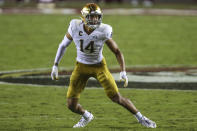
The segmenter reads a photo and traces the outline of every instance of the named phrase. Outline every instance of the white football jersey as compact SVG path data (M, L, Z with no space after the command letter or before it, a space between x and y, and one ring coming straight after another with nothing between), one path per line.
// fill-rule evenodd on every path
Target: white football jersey
M111 38L112 34L112 28L110 25L104 24L103 23L90 34L89 35L85 32L84 27L84 22L83 24L82 20L74 19L72 20L71 21L68 29L68 33L71 35L76 46L77 52L77 56L76 60L81 63L88 64L96 64L102 61L103 57L102 52L105 41Z

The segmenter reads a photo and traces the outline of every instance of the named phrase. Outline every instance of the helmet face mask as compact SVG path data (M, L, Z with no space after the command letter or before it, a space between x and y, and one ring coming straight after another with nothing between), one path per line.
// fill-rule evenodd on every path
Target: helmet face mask
M101 10L98 5L97 5L93 3L89 3L91 4L87 4L86 7L85 5L81 11L82 17L83 22L90 28L93 29L95 29L99 27L102 21L102 14Z

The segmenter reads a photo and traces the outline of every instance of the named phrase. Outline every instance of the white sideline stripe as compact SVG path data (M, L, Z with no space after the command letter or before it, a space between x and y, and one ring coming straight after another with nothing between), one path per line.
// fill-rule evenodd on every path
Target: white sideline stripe
M171 83L197 83L197 76L186 76L185 74L173 75L174 74L165 75L165 73L167 74L168 72L163 72L163 75L158 73L151 74L153 75L151 76L135 75L128 72L127 74L129 81L130 82L134 82L151 83L166 83L164 82ZM112 74L114 78L116 81L119 80L119 73L114 73Z
M183 73L179 72L178 73L164 72L150 73L146 73L149 75L136 75L132 73L128 72L127 74L129 81L129 82L133 82L148 83L176 83L197 83L197 76L195 72L194 75L195 76L188 76ZM50 75L42 75L40 76L26 76L18 77L18 79L29 78L50 78ZM113 76L116 81L119 81L119 73L112 73ZM70 77L70 75L61 75L58 77L63 78ZM90 80L95 80L95 78L90 78Z
M176 76L175 75L169 76L155 75L151 76L135 75L127 73L128 75L127 74L129 81L129 82L133 82L150 83L166 83L164 82L171 83L197 83L197 77L195 76L182 76L184 75ZM18 77L18 79L29 78L52 78L48 75L49 76L42 75L44 76L26 76ZM119 73L112 73L113 76L116 81L119 81ZM67 78L65 77L69 78L71 76L69 75L62 75L58 77L61 78ZM90 78L90 80L95 80L96 82L95 78Z
M44 85L34 84L30 84L16 83L2 82L0 82L0 84L12 85L23 86L29 86L42 87L51 87L60 88L65 87L66 89L66 86L62 86L50 85Z
M168 67L172 68L181 67L190 67L188 68L196 67L196 65L189 65L181 64L169 65L159 64L155 64L153 65L133 65L131 66L127 65L126 68L130 68L143 67L143 68L150 67L155 67L155 68L159 67L163 68L161 67ZM13 70L5 71L0 71L0 75L2 73L11 73L26 72L41 71L51 71L52 67L50 68L42 68L26 69ZM61 70L71 70L74 68L72 67L57 67ZM118 68L119 70L120 66L117 65L113 66L109 66L109 65L107 66L111 69L115 69L113 68L117 69Z
M169 15L186 16L197 16L197 10L187 9L158 9L160 8L154 9L138 8L130 9L120 8L116 8L114 9L103 9L104 14L107 15ZM56 8L54 9L50 9L44 8L46 9L37 9L36 11L37 13L46 14L79 14L79 13L78 9L72 8L66 8L60 9ZM18 9L14 9L10 11L13 13L23 13L24 10ZM4 10L0 8L0 14L4 13ZM30 11L29 13L31 13ZM35 11L34 12L35 14Z
M178 9L147 9L141 8L131 9L118 8L114 9L103 9L103 13L106 15L168 15L189 16L195 16L197 15L197 11L195 10ZM77 14L80 13L76 10L78 9L70 8L65 8L63 9L41 9L40 12L44 14Z
M37 68L35 69L27 69L17 70L5 71L1 71L0 74L7 73L13 73L26 72L40 71L47 71L52 69L50 68Z
M49 9L45 8L47 9L43 9L39 10L42 12L40 13L47 14L78 14L78 11L77 10L73 8L74 9L69 8L59 9Z
M56 86L52 85L43 85L33 84L29 84L15 83L1 82L0 83L1 84L9 85L24 86L39 87L47 87L62 88L67 88L67 86L60 86L54 85ZM118 89L129 90L148 90L146 91L151 90L158 90L165 91L163 90L168 91L173 91L188 92L197 92L197 90L186 90L172 89L146 89L132 88L120 88ZM103 88L101 87L85 87L85 89L89 90L93 90L98 89L103 90Z
M15 73L24 72L28 72L41 71L51 71L52 68L36 68L34 69L28 69L14 70L4 71L0 71L0 74L7 73ZM68 71L73 69L73 67L65 67L67 68L63 67L58 67L60 71L63 70L67 70Z
M142 8L130 9L118 8L116 9L104 9L103 12L104 14L113 15L171 15L186 16L195 16L197 15L197 11L195 10L178 9L146 9Z

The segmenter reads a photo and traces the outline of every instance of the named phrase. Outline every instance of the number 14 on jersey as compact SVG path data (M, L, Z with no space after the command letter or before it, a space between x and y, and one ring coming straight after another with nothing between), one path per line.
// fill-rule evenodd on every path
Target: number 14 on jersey
M93 53L94 51L94 41L90 41L89 43L85 48L83 47L84 41L83 39L80 39L80 51L85 52L83 51L88 51L88 53Z

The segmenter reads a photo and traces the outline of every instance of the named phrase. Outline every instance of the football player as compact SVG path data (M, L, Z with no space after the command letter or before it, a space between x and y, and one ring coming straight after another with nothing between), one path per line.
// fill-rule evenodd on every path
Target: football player
M75 113L82 115L81 119L78 123L73 126L73 128L78 128L86 126L89 122L93 120L94 118L93 114L84 109L79 103L80 94L84 89L88 79L92 77L96 78L105 90L107 96L114 102L122 106L133 114L140 123L144 126L151 128L156 128L156 123L150 120L141 114L132 103L130 100L124 97L119 93L118 88L116 84L114 79L109 71L104 57L103 56L102 52L104 44L106 44L116 57L117 60L120 65L121 72L120 73L120 79L124 81L124 87L128 86L128 79L126 74L124 58L123 54L120 51L116 43L112 38L112 28L110 25L102 23L102 18L103 14L99 6L93 3L89 3L82 8L81 13L82 14L81 19L75 19L71 20L67 33L62 41L59 45L52 70L51 75L52 79L54 80L58 79L58 65L62 57L70 43L74 41L77 50L77 54L76 63L75 67L70 78L70 81L67 93L67 105L70 110Z

